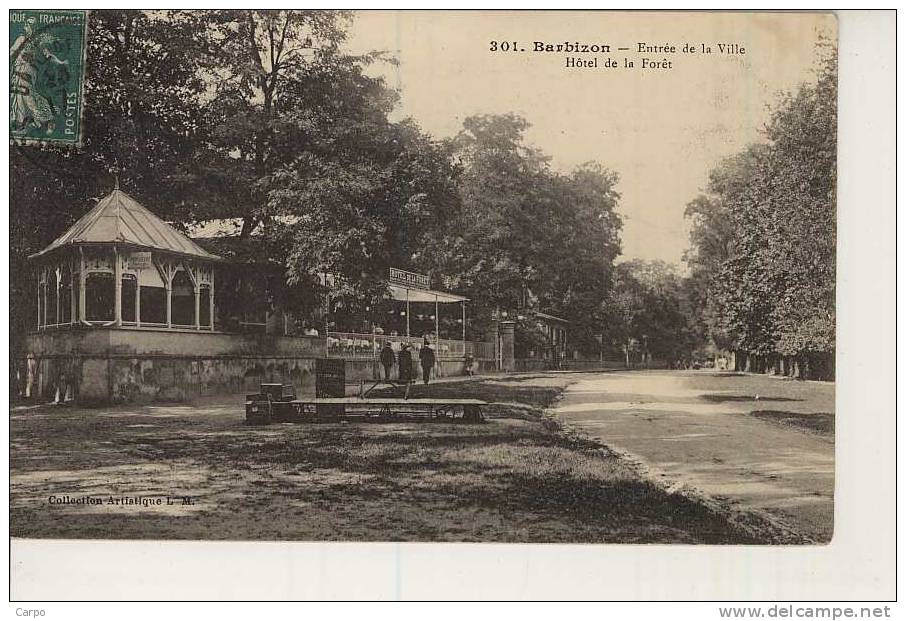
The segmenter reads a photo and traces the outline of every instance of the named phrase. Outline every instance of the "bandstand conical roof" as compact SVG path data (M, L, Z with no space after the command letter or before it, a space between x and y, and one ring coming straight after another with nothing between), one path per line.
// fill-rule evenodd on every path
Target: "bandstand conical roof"
M59 237L44 249L29 258L36 258L68 246L111 244L115 243L141 248L161 251L199 259L217 261L221 258L205 250L186 236L165 222L117 187Z

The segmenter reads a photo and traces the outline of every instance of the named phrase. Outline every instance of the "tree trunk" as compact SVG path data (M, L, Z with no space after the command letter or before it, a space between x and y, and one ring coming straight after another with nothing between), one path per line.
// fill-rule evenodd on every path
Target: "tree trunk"
M734 350L733 370L737 372L742 372L745 370L746 358L746 353L740 350Z

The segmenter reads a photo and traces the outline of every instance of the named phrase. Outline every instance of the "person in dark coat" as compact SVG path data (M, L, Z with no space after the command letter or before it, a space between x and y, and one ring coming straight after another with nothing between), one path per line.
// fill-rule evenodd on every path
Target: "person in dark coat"
M435 363L435 354L425 338L425 342L420 350L419 355L423 373L423 380L425 385L429 384L430 375Z
M380 361L384 369L384 374L385 380L389 381L391 378L391 370L396 361L396 356L394 353L389 341L384 343L384 345L380 353Z
M398 356L399 376L399 380L402 382L407 383L411 382L412 376L412 357L409 344L404 344Z

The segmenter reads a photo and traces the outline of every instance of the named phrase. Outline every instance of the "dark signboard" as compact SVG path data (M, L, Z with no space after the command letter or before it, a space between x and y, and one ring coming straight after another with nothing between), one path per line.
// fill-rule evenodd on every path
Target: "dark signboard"
M345 397L345 359L316 359L316 398L340 398ZM345 416L345 405L316 405L317 418L326 419L337 419Z
M430 282L427 275L407 271L391 267L389 270L389 283L409 287L424 289L429 289Z
M333 397L345 398L345 360L341 359L316 359L316 398Z

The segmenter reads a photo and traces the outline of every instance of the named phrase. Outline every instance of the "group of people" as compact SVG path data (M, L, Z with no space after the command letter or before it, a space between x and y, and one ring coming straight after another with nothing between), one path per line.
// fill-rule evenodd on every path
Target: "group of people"
M389 341L386 341L380 353L380 361L384 369L385 380L391 380L391 372L394 364L398 364L399 370L399 381L408 383L415 379L413 371L413 358L410 344L404 342L398 356L394 352ZM436 362L435 354L426 337L424 343L419 352L419 358L422 370L424 384L429 384L431 372Z

